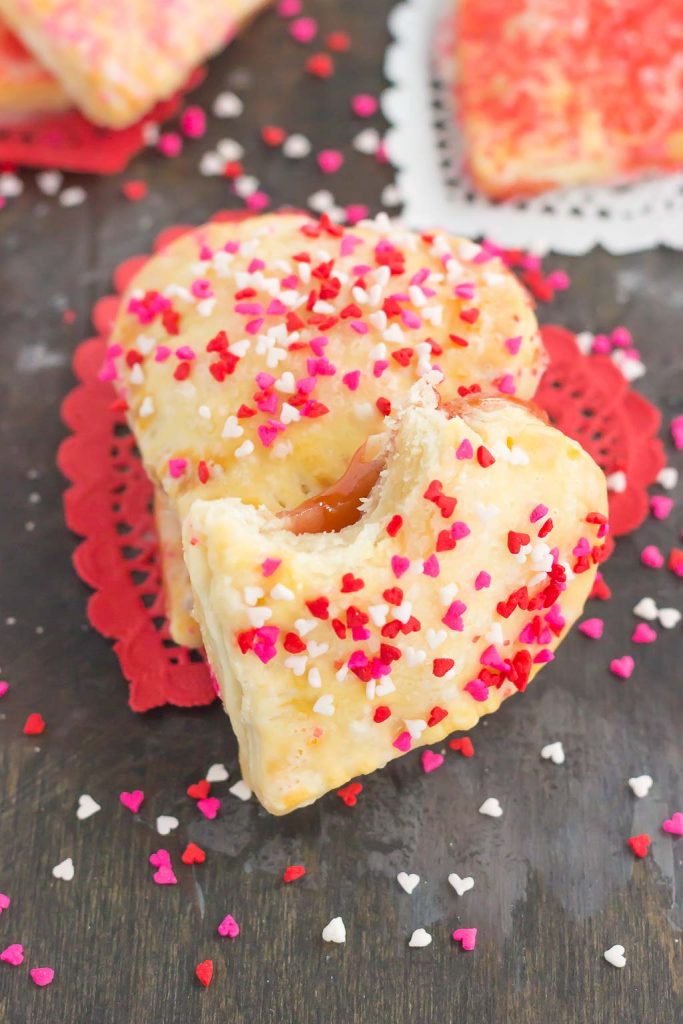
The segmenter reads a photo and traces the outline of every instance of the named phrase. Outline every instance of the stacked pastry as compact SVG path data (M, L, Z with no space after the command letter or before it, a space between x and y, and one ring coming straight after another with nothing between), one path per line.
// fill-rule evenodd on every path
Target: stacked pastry
M0 0L0 13L9 28L0 25L0 114L7 116L58 109L73 104L98 126L123 129L143 117L159 101L168 98L184 84L193 69L226 45L244 23L260 10L269 0L183 0L115 0Z
M143 267L123 301L108 356L148 473L155 485L168 613L176 641L204 646L239 742L244 777L270 812L284 813L408 750L470 726L528 684L580 613L605 548L607 495L602 473L580 446L548 425L530 403L546 361L528 295L500 261L471 242L437 233L418 236L381 219L348 229L293 213L201 227L172 244Z

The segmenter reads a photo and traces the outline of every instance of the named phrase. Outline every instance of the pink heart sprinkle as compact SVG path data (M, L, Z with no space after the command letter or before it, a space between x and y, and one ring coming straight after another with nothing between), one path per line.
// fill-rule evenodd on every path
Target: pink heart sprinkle
M302 9L302 5L301 0L280 0L277 6L277 14L283 18L289 18L294 17L300 14Z
M2 697L8 692L9 688L9 683L4 680L0 680L0 697Z
M489 573L485 571L481 571L477 576L475 582L475 588L478 592L478 590L485 589L489 587L491 583L491 577Z
M24 950L22 944L12 944L0 953L0 960L14 966L18 966L23 962L24 956Z
M177 884L177 879L171 867L164 864L162 864L154 874L153 877L154 882L158 885L172 885Z
M406 752L411 749L412 739L411 734L407 730L400 733L397 738L393 742L393 746L402 752Z
M598 639L603 636L604 628L604 621L599 618L590 618L579 624L579 630L585 635L593 639Z
M391 566L394 574L398 579L405 574L410 565L410 559L395 555L391 557Z
M613 674L623 679L629 679L633 672L635 665L634 659L631 656L627 655L620 658L614 659L610 662L610 668Z
M316 37L318 27L315 19L308 17L301 17L292 22L289 27L290 36L296 41L306 45Z
M652 568L658 569L662 567L664 563L664 556L656 545L647 545L641 553L641 562L645 565Z
M233 939L237 937L240 933L240 928L238 924L232 916L229 914L219 923L217 931L221 936Z
M168 466L170 476L175 479L179 478L184 474L188 464L186 459L182 458L169 459Z
M472 680L465 685L464 690L470 694L475 701L480 702L487 701L489 692L488 687L481 679L477 678Z
M511 354L516 355L519 351L522 341L522 336L518 336L516 337L508 338L505 342L506 347Z
M198 801L197 806L199 810L206 818L211 820L215 819L220 809L221 803L220 799L215 797L208 797Z
M269 206L271 200L268 194L261 190L257 190L249 195L245 201L247 208L253 212L261 212Z
M675 812L670 819L665 820L662 824L663 830L671 834L679 836L683 836L683 812Z
M120 800L121 804L133 813L137 813L144 799L144 792L139 790L135 790L130 792L124 791L120 793Z
M11 902L10 897L0 891L0 915L4 909L5 910L9 908Z
M661 495L651 496L650 502L650 506L653 517L660 520L666 519L669 515L673 507L674 502L672 498Z
M364 118L370 117L378 110L378 101L374 96L367 94L358 94L353 97L351 101L352 110L356 116Z
M473 450L472 445L469 439L464 439L460 444L456 452L456 458L459 460L464 460L472 458L473 454Z
M636 627L632 635L632 641L636 643L651 643L655 642L657 638L657 634L656 630L646 623L639 623Z
M434 771L440 767L444 762L444 755L427 750L422 753L422 765L424 773L429 773Z
M149 863L156 867L166 866L170 867L171 861L169 852L164 849L160 849L149 856Z
M39 987L44 987L51 984L54 978L55 973L53 969L48 967L39 967L37 968L32 968L29 973L35 984Z
M679 415L672 420L671 425L671 432L675 447L679 450L683 450L683 415Z
M452 934L452 938L456 941L460 941L462 945L462 950L473 951L476 945L477 929L475 928L458 928Z
M339 150L322 150L317 156L317 162L322 172L326 174L331 174L335 173L340 169L344 162L344 157Z

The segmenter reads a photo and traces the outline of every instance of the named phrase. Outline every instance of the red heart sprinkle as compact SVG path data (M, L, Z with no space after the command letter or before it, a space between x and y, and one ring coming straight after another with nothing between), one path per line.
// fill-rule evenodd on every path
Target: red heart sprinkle
M131 180L123 183L122 188L123 195L131 202L136 202L145 198L148 192L148 187L147 183L141 180Z
M198 782L189 786L187 789L187 795L196 800L204 799L209 795L211 788L211 784L205 779L203 779Z
M643 858L647 855L648 849L651 843L651 839L649 835L645 834L642 834L628 838L628 844L637 857Z
M274 148L279 147L285 141L286 135L285 131L281 127L272 125L266 125L261 130L261 136L265 144Z
M380 723L388 719L391 715L391 711L389 707L385 706L378 706L375 710L373 717L374 723Z
M450 748L461 753L462 756L469 758L474 756L475 751L471 739L468 737L460 737L449 741Z
M447 710L438 706L434 706L431 711L428 720L428 727L432 727L436 725L446 718L448 714Z
M306 868L302 865L290 865L284 870L283 877L283 882L290 883L302 877L306 874Z
M353 782L338 790L337 794L348 807L355 806L357 802L357 797L363 789L363 785L357 782Z
M210 985L213 975L213 960L207 959L198 964L195 969L195 974L202 986L207 987Z
M325 53L318 53L309 57L306 63L306 68L307 72L317 78L326 79L331 77L334 72L334 63L331 57Z
M46 724L41 714L39 713L31 713L27 718L23 728L24 734L28 736L41 735L45 729Z
M181 860L184 864L188 865L205 863L206 858L206 854L204 850L193 842L189 842L181 855Z

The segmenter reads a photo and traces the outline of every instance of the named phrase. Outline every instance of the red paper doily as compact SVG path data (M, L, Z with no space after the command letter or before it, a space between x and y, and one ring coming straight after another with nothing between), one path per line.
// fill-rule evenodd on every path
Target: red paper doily
M171 118L180 108L186 93L200 85L206 75L203 69L196 69L182 89L168 100L160 103L144 118L127 129L113 130L97 127L75 110L35 117L0 126L0 164L58 169L65 171L107 175L121 172L139 151L145 147L145 128L151 124L159 124Z
M112 410L115 395L111 383L98 380L111 327L125 287L149 257L140 255L123 263L115 273L116 294L102 298L92 311L96 335L79 345L74 358L74 371L80 383L63 401L62 418L72 433L59 447L58 466L71 483L64 497L66 525L84 539L74 553L74 565L80 577L96 591L87 602L90 624L111 640L130 688L129 703L134 711L144 711L166 704L187 707L209 704L216 698L208 670L199 653L176 646L170 638L163 608L163 595L157 558L158 546L151 506L152 491L122 413ZM649 402L631 390L621 373L606 356L582 356L571 332L550 325L541 331L551 359L536 399L556 425L580 441L607 473L624 470L628 483L625 493L609 495L613 534L619 535L635 529L648 513L647 488L665 463L662 444L655 436L660 424L660 414ZM178 225L162 233L156 240L155 252L190 228ZM214 220L240 220L249 213L222 212Z

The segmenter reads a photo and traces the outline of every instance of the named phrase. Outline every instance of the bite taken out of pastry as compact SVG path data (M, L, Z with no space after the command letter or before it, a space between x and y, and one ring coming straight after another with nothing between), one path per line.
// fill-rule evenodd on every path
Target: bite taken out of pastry
M233 498L194 502L183 527L184 550L207 654L238 740L243 776L270 813L284 814L420 745L438 742L454 730L469 729L510 695L524 690L580 614L605 551L607 499L604 475L586 452L520 402L496 397L471 397L438 409L436 393L424 384L418 397L399 414L385 437L372 439L341 485L282 518ZM359 486L355 497L356 513L348 514L355 481Z
M440 233L414 234L384 217L346 228L299 213L283 213L205 225L173 242L145 265L124 297L112 337L109 368L128 407L128 417L149 476L166 496L162 558L171 633L180 644L196 645L196 625L190 616L191 594L169 518L174 512L181 522L195 498L235 497L276 512L294 507L340 477L360 444L379 430L419 377L436 370L442 375L441 392L446 399L480 386L525 398L533 396L547 360L529 295L500 260L474 243Z

